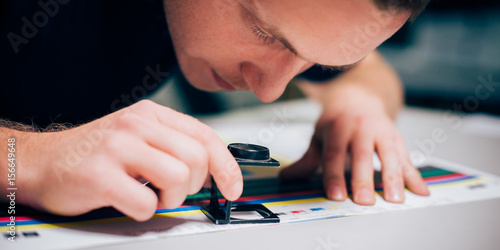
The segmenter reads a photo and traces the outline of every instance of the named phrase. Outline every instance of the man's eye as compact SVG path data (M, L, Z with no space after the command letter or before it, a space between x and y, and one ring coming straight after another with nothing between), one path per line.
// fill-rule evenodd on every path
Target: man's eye
M252 21L251 24L253 33L260 39L264 41L264 43L269 44L273 44L275 41L276 43L276 38L268 34L261 29L256 23Z

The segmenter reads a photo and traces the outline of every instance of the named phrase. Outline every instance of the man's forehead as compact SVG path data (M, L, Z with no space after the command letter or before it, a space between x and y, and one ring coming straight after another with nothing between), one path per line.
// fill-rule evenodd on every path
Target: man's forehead
M379 10L372 1L360 0L312 0L308 1L294 0L246 0L241 4L248 8L263 21L263 25L269 26L293 47L300 56L314 63L337 66L351 64L360 60L396 31L406 21L405 17L397 18L390 14Z

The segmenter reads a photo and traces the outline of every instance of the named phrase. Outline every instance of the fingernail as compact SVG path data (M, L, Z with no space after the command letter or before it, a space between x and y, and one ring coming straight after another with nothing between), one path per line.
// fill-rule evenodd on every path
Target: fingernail
M425 188L424 195L429 196L430 195L430 191L428 187L426 186Z
M356 203L369 204L373 203L374 199L374 195L373 194L370 190L366 189L362 189L355 193L355 199L354 199Z
M422 180L423 192L422 191L423 195L428 196L430 195L430 191L426 183Z
M403 197L403 191L402 191L398 188L393 188L391 196L392 200L398 202L403 202L404 198Z
M393 202L403 202L404 200L404 195L402 189L398 187L392 187L388 192L388 198Z
M243 186L241 181L238 181L232 186L231 191L231 196L232 200L234 200L238 198L242 193L242 186Z
M335 201L341 201L345 199L345 198L343 195L342 188L341 188L337 186L332 186L328 188L327 195L331 199Z

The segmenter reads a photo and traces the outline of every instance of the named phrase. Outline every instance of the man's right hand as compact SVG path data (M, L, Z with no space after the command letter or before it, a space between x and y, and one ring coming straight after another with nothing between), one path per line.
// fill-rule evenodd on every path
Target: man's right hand
M60 215L78 215L100 207L111 206L138 221L143 221L151 218L159 202L162 207L175 208L181 205L187 195L197 193L211 173L222 194L229 200L236 200L242 193L242 175L238 165L223 143L211 128L194 118L149 101L145 100L84 125L59 132L33 133L16 131L2 128L0 137L5 138L15 136L17 151L17 181L19 202ZM150 188L143 186L139 179L146 179L160 190L158 198ZM8 186L1 179L2 189Z

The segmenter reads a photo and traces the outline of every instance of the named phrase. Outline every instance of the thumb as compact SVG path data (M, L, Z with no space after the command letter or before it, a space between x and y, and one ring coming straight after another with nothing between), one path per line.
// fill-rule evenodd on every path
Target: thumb
M321 161L321 144L314 136L311 141L310 145L308 149L301 159L296 162L288 167L284 168L280 173L280 178L287 180L294 179L301 179L306 178L313 174L318 167Z

